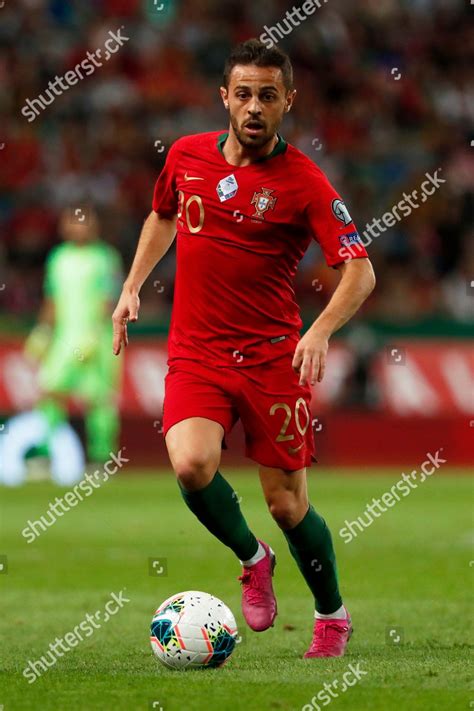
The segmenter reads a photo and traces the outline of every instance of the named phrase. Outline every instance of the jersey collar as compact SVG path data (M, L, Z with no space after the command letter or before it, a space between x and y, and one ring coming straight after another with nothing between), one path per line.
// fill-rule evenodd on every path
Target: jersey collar
M287 148L287 143L280 134L277 134L278 138L278 141L271 153L258 159L258 160L254 162L261 162L266 161L275 157L285 152ZM217 145L220 152L224 157L223 151L223 147L230 133L226 132L218 137Z

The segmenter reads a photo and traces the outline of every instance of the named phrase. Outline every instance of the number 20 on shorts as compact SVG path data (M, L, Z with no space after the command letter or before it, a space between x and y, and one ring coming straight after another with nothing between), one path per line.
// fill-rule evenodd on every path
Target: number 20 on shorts
M290 423L293 413L288 403L278 402L271 405L269 412L271 416L274 416L279 409L285 410L285 418L279 433L276 439L277 442L290 441L294 440L295 436L294 434L287 434L288 427ZM296 426L299 433L303 436L305 435L311 420L307 405L303 398L299 398L296 402L295 406L294 415ZM300 412L302 408L303 410L306 421L303 426L301 423Z

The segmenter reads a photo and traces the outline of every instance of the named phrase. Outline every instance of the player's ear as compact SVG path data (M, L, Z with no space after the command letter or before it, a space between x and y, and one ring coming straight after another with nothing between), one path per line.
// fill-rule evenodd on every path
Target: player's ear
M297 93L296 89L288 92L287 95L285 108L285 112L288 113L291 109Z
M229 109L228 92L226 87L220 87L220 92L222 100L224 104L224 106L227 110Z

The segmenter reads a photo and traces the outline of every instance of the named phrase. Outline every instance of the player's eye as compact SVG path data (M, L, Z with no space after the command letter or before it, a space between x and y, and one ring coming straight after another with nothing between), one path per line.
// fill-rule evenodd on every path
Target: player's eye
M272 101L275 99L275 95L271 93L267 94L266 93L263 97L263 100L268 101Z

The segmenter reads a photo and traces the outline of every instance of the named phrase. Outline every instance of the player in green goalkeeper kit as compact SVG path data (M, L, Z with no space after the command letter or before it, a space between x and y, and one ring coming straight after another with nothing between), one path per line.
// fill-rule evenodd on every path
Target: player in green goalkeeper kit
M52 436L67 419L69 397L75 396L84 402L88 460L99 463L107 461L111 452L116 451L119 427L118 394L119 366L109 349L112 329L109 316L110 307L120 289L122 273L120 256L116 250L98 238L99 228L96 214L90 210L86 212L66 210L61 217L59 229L65 242L52 250L47 259L44 291L45 299L41 309L39 322L27 341L26 352L40 362L39 381L43 396L37 408L48 425L48 445Z

